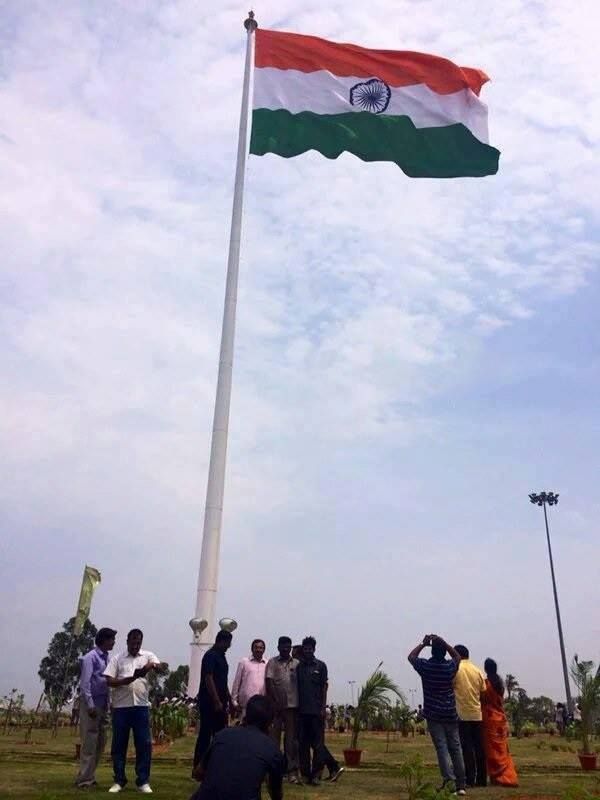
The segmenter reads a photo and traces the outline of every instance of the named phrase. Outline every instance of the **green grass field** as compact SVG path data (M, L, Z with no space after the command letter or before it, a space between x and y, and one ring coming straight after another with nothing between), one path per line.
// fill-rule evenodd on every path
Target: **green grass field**
M18 800L25 798L39 800L56 800L90 794L103 796L111 782L111 768L107 757L98 772L99 787L85 792L72 787L77 764L74 759L76 735L68 730L60 730L58 738L52 738L48 730L33 731L32 742L25 745L23 732L15 731L8 735L0 735L0 800ZM520 777L520 787L516 789L502 789L494 787L469 791L469 797L477 800L503 798L515 800L523 798L564 798L569 791L572 797L600 800L600 780L592 773L582 773L574 751L576 746L548 736L539 736L532 739L512 740L511 747ZM431 781L439 781L434 752L428 737L407 738L395 737L387 744L385 734L366 734L361 739L360 746L364 748L363 764L359 770L348 770L337 785L316 787L286 787L286 797L301 800L306 798L368 800L388 800L406 797L398 772L398 766L408 757L416 753L423 754ZM194 738L190 735L177 741L164 752L155 753L152 771L152 786L157 795L170 800L187 800L196 785L189 777ZM334 754L341 759L341 752L348 742L347 735L328 735L328 745ZM130 784L124 796L133 795L134 772L132 764L129 769ZM581 794L573 794L574 787L581 787Z

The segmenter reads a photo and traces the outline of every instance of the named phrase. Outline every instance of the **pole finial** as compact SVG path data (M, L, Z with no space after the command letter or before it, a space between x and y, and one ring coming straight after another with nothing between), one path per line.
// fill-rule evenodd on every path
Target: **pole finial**
M245 20L244 25L245 29L249 32L254 32L258 28L258 24L255 19L255 14L251 9L248 13L248 18Z

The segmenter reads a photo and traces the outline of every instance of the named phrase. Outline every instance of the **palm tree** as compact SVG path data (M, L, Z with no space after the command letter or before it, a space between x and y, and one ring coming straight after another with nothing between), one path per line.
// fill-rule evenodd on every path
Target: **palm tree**
M581 731L583 754L589 754L593 753L590 741L593 732L595 715L600 705L600 674L593 675L594 671L594 665L592 661L580 661L576 654L570 668L571 675L578 689L579 695L579 704L581 712Z
M406 702L398 686L381 668L381 663L361 688L359 694L353 721L350 748L357 749L358 739L363 721L367 720L371 715L389 712L391 705L388 693L393 693L404 703Z
M505 687L507 694L507 699L511 701L513 692L519 688L519 684L515 676L509 673L505 677Z
M413 722L414 723L416 713L405 703L397 701L395 708L393 710L393 718L394 722L398 727L404 737L408 736L412 729L414 734Z

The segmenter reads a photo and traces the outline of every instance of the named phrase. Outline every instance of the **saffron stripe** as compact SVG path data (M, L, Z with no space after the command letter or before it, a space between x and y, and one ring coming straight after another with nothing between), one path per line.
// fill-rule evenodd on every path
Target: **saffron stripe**
M424 84L438 94L449 94L468 88L478 95L483 84L490 79L482 70L457 65L448 59L416 52L367 49L356 45L335 43L318 37L263 29L259 28L256 32L255 66L259 68L268 67L299 70L306 73L325 69L340 77L355 76L362 78L377 77L392 86L403 86Z

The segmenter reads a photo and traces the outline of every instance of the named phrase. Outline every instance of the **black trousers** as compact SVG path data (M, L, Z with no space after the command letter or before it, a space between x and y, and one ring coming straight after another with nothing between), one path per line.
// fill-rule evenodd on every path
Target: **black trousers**
M298 721L299 755L300 770L303 777L308 780L315 779L326 765L330 773L336 772L340 766L325 745L324 740L324 727L322 718L318 715L299 714ZM311 762L311 749L312 751L312 765Z
M459 733L465 766L467 786L487 786L487 781L486 760L484 751L482 721L459 721Z
M200 726L195 748L193 766L196 767L200 762L206 753L215 734L227 726L227 716L226 712L217 712L213 710L204 710L200 709Z

